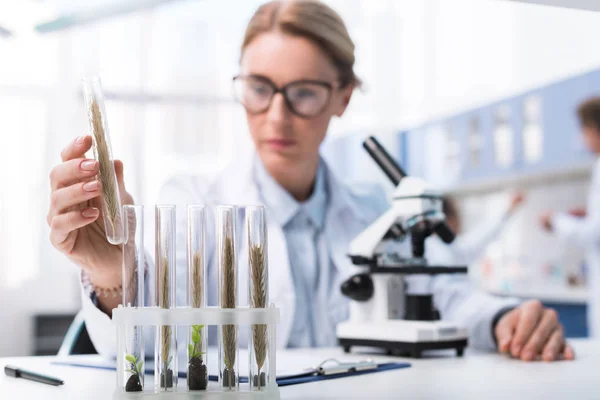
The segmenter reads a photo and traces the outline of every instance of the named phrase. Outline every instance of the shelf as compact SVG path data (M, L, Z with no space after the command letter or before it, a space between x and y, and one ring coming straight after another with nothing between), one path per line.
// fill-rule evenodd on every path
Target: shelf
M594 166L594 161L586 161L567 168L559 168L548 170L541 172L533 172L499 178L489 179L461 184L453 188L444 191L444 194L452 196L462 196L490 192L507 188L524 187L543 184L554 184L560 181L566 181L580 179L588 179Z

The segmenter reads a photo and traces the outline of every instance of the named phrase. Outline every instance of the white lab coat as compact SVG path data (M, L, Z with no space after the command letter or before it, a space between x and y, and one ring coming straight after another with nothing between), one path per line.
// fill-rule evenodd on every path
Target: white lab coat
M455 239L451 244L446 244L440 239L438 235L433 235L427 238L425 246L426 257L430 265L463 266L470 266L483 256L486 248L495 240L500 236L510 216L509 211L509 204L507 203L493 215L492 215L479 225L463 233L458 234Z
M585 259L588 269L588 290L589 294L588 307L588 330L590 337L600 338L600 156L596 161L593 169L587 204L587 214L585 218L579 218L560 213L555 215L552 222L553 229L556 234L569 242L582 248L585 252Z
M331 259L339 275L333 287L338 288L344 280L361 270L351 264L347 254L350 241L372 223L389 206L382 191L374 189L363 194L344 185L327 168L330 197L323 231ZM253 154L242 157L228 168L210 185L198 177L190 176L179 176L172 179L163 190L160 202L182 205L193 203L218 204L260 204L260 197L252 174ZM499 310L515 302L488 295L470 288L464 280L448 282L441 280L434 287L434 300L443 318L453 320L467 327L469 331L471 345L480 348L494 348L491 326L492 319ZM268 222L269 300L280 309L281 319L277 329L277 348L286 347L292 326L295 308L295 295L283 228L277 225L273 217ZM90 336L98 352L112 358L115 354L115 331L108 316L96 308L86 292L82 291L82 310ZM185 214L178 209L177 253L179 304L183 304L185 277L181 272L185 270ZM333 322L338 323L348 318L349 300L341 294L341 290L333 290L325 305ZM208 279L209 304L215 304L216 292L210 288L217 288L216 268L210 268ZM247 272L240 267L238 291L241 302L247 301ZM239 266L247 265L245 258L246 250L242 248L239 252ZM147 354L151 354L152 347L146 347ZM150 266L149 272L151 279L154 271Z

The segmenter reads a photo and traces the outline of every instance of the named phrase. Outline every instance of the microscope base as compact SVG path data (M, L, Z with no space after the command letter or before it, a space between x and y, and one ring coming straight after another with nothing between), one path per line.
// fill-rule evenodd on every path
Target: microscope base
M457 327L445 321L419 321L391 320L377 323L367 322L360 323L352 322L345 322L338 325L337 330L338 343L343 347L345 352L350 352L351 347L360 346L383 348L391 355L399 355L419 358L424 350L455 349L458 356L462 356L468 343L466 329Z
M468 343L467 339L454 341L432 342L398 342L362 339L340 339L338 341L345 353L349 353L352 346L371 347L375 347L385 349L388 355L393 355L416 358L420 358L423 351L431 350L456 349L457 356L462 357L464 353L464 349L467 347Z

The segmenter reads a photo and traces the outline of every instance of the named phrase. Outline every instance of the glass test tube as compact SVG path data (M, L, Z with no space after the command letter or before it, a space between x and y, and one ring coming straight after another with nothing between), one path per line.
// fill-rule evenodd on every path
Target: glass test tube
M246 224L248 247L249 273L249 304L251 308L265 308L269 307L268 286L268 260L267 253L268 247L266 213L265 206L248 206L246 210ZM271 377L267 324L258 324L250 326L249 339L249 364L250 377L249 381L251 390L264 390L268 385Z
M206 222L206 207L202 205L187 205L187 228L186 232L187 246L187 296L188 306L192 308L202 308L206 306L206 286L205 275L206 267L205 244ZM208 385L207 358L207 327L203 325L191 325L188 332L188 344L187 349L188 361L187 382L189 390L206 390Z
M124 232L122 272L122 304L126 307L144 307L145 280L144 223L143 206L125 205L123 209L124 221ZM143 391L144 385L144 342L142 326L125 326L124 331L125 340L123 378L125 392L136 392Z
M156 302L158 307L167 309L176 307L176 255L175 240L176 210L174 205L156 205L155 210L155 235L156 291ZM177 331L176 326L159 326L156 337L155 352L155 387L160 391L169 391L177 387L178 370L177 353Z
M118 184L113 162L113 157L103 93L99 77L88 77L82 79L83 93L88 116L89 127L93 140L93 151L95 159L99 162L99 169L98 178L102 186L102 212L107 240L112 244L121 244L124 236L123 229L121 204Z
M236 226L236 208L232 206L217 206L216 211L216 219L217 257L219 276L219 307L224 308L236 308L237 302L237 265L235 240ZM222 386L230 390L239 390L238 371L238 336L237 325L223 325L219 331L219 381Z

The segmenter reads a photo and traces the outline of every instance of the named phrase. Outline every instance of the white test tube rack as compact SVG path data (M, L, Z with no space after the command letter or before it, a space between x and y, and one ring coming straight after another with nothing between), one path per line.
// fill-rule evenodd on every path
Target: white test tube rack
M280 319L279 309L272 304L267 308L256 308L240 307L233 309L225 309L217 307L193 308L185 307L166 309L155 307L124 307L120 305L113 310L112 319L117 329L117 388L113 399L174 399L178 400L191 399L247 399L280 400L279 389L275 380L276 362L276 327ZM239 390L233 391L220 386L215 382L209 382L207 390L189 391L185 384L180 383L178 387L170 391L159 391L158 388L146 386L142 392L128 392L124 391L125 340L126 330L136 326L148 327L171 326L182 326L188 328L192 325L218 326L229 325L244 326L249 329L252 324L266 324L268 337L269 370L272 375L264 389L259 391L250 391L249 383L239 383Z

